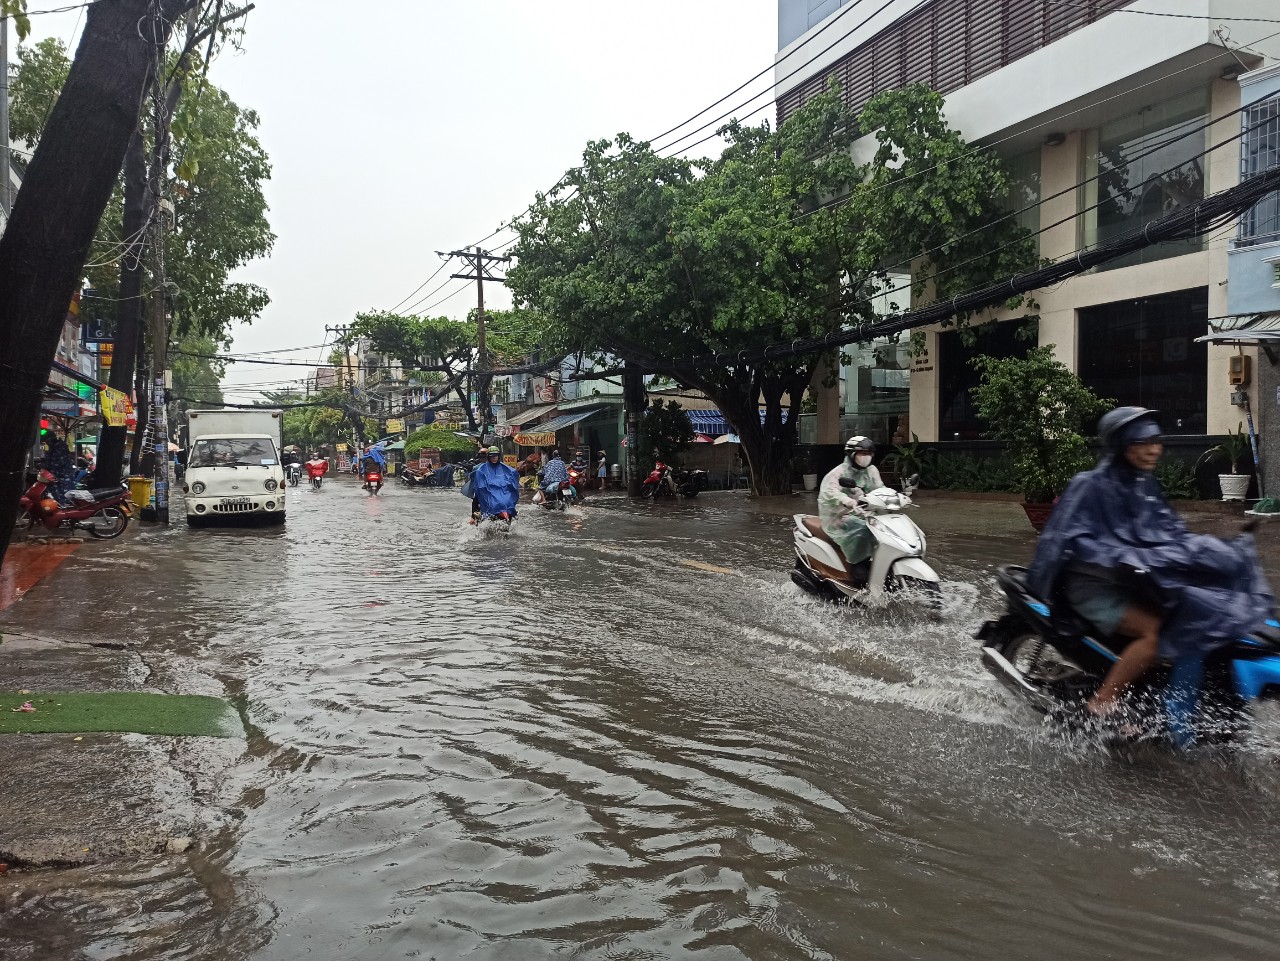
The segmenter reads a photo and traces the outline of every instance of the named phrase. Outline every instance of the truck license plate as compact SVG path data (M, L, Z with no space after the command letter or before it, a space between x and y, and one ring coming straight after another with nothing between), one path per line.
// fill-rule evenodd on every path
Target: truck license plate
M237 497L229 497L221 499L221 504L225 505L240 504L246 504L250 503L250 498L246 496L241 496Z

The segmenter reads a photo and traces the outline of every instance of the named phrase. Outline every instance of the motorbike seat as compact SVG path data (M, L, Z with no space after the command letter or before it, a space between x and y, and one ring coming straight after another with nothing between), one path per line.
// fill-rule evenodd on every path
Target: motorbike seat
M121 487L117 486L112 488L105 488L93 489L88 492L96 502L118 496L125 490Z
M816 538L830 545L835 551L845 568L847 573L851 566L839 546L825 531L822 527L820 519L816 516L808 515L803 518L803 525L806 531Z

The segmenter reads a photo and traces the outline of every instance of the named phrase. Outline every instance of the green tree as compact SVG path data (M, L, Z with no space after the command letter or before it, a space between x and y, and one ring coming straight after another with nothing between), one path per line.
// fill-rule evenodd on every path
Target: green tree
M835 374L832 355L696 364L712 354L749 355L771 345L838 332L873 318L872 302L895 263L911 263L919 292L931 283L941 296L1034 261L1034 247L1010 219L968 238L965 233L1004 216L998 205L1008 186L994 155L969 148L944 122L941 96L918 86L878 95L854 119L834 92L818 96L777 129L733 124L723 130L729 145L716 160L698 162L663 157L626 135L589 144L582 161L550 194L538 194L527 215L517 221L516 265L506 275L518 303L557 320L573 338L701 390L715 401L739 433L757 493L787 493L800 404L816 373ZM855 165L850 149L859 130L878 130L878 152L868 165Z
M449 384L460 400L472 430L479 430L479 425L470 398L469 382L475 374L478 345L478 325L473 311L464 321L443 317L422 317L379 311L358 313L350 331L352 337L367 337L375 350L396 359L409 374L425 384L433 379ZM487 348L492 365L520 364L536 353L561 355L567 351L563 330L534 310L486 311Z
M86 272L100 299L98 305L113 305L117 346L110 384L126 392L134 386L134 362L142 341L141 318L151 294L144 290L144 227L156 213L146 184L157 172L146 167L163 165L175 206L173 230L164 231L168 301L177 337L195 332L226 341L235 324L252 322L270 301L262 287L230 280L233 270L269 253L275 238L268 225L262 185L270 176L270 164L256 137L258 115L242 109L197 71L201 63L174 53L170 69L187 71L173 86L172 164L166 161L149 118L144 118L127 152L125 168L95 235L93 259ZM13 137L33 147L38 143L71 65L60 40L51 38L18 50L19 67L13 83ZM98 461L104 476L118 474L124 439L124 428L106 428ZM146 418L146 402L140 403L140 417Z
M1049 503L1062 492L1075 474L1089 466L1090 458L1083 433L1087 423L1094 421L1114 405L1114 400L1097 398L1069 368L1054 357L1052 344L1031 349L1025 358L975 357L971 362L980 374L980 385L971 391L978 416L988 424L991 436L1007 444L1024 497L1029 502Z
M650 470L657 460L670 465L678 464L680 455L691 447L695 433L691 420L678 401L653 400L645 416L641 420L637 438L637 456L642 470Z

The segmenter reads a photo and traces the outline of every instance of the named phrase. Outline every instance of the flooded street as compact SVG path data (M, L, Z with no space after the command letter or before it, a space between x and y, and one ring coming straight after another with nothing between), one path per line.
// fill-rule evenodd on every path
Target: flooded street
M456 492L388 489L372 500L342 477L318 493L291 489L285 529L190 531L181 525L81 551L59 575L58 590L33 590L0 626L54 622L60 631L135 639L143 650L168 651L242 704L251 729L246 753L208 800L220 821L187 855L53 873L54 883L11 880L0 922L15 936L26 919L61 915L61 935L41 922L14 958L243 959L671 959L1274 958L1280 876L1276 781L1267 764L1224 751L1183 757L1155 748L1114 755L1051 738L980 666L973 630L1000 608L991 574L994 564L1028 559L1032 534L993 533L949 502L916 512L944 581L945 616L934 622L908 604L871 614L825 605L791 585L790 517L732 494L639 506L612 495L559 515L525 508L514 536L487 540L463 525L467 506ZM137 590L125 602L97 593L114 578Z

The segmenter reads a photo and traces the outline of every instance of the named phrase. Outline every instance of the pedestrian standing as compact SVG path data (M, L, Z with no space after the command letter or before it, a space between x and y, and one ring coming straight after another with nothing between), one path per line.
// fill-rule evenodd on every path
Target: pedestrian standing
M596 473L599 481L599 489L603 491L606 486L607 475L608 469L606 451L599 451L598 456L597 469Z

